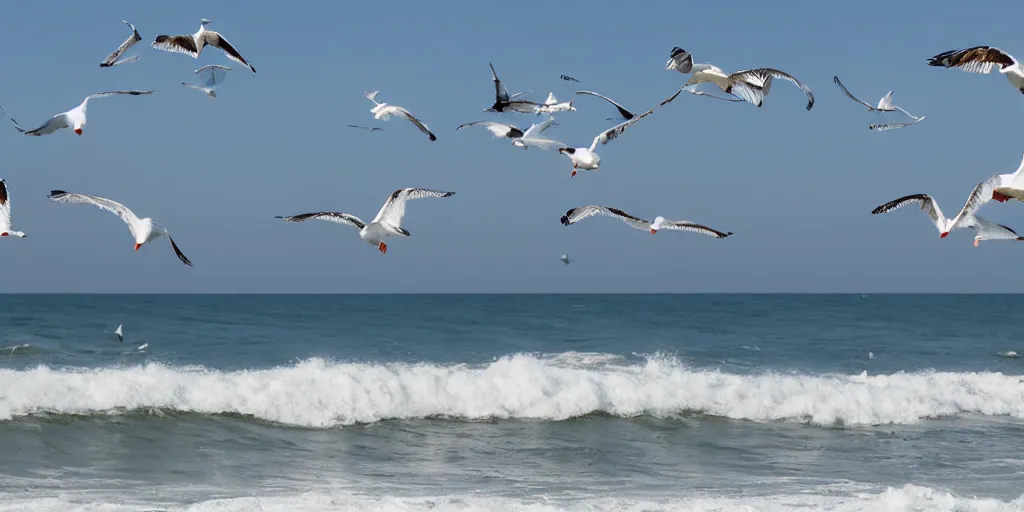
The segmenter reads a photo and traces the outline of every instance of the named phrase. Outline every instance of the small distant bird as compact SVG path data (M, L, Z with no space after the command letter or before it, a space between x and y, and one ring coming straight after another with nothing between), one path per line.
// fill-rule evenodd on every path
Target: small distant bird
M162 236L166 236L169 240L173 251L183 264L190 266L194 266L178 247L168 231L163 227L153 222L151 218L140 219L129 209L120 203L104 198L89 195L69 193L61 190L52 190L48 197L55 202L67 204L72 203L90 204L118 215L128 226L135 241L134 251L138 251L141 246Z
M999 72L1005 75L1011 84L1022 93L1024 93L1024 69L1013 56L997 48L989 46L977 46L971 48L947 51L931 57L927 62L929 66L951 68L958 68L966 72L985 74L989 74L995 66L999 66Z
M760 107L770 91L773 79L777 78L790 81L804 92L807 98L806 110L811 110L814 104L814 97L809 87L803 84L792 75L773 68L759 68L738 71L728 74L716 66L707 63L699 64L692 64L692 57L688 53L686 58L677 70L686 69L685 62L689 61L689 69L694 72L690 79L685 83L684 87L703 83L712 82L727 94L731 94Z
M100 93L87 96L81 104L71 110L56 115L40 127L30 130L23 129L16 120L0 107L0 112L4 113L11 121L16 129L25 135L38 136L51 134L62 128L73 127L75 134L82 135L83 129L87 122L86 118L88 102L92 99L116 95L148 95L153 94L153 90L145 91L125 90L127 91L113 91Z
M119 61L120 56L137 42L142 40L141 36L132 24L126 21L122 20L133 32L121 45L102 62L100 63L100 67L110 67L137 61L141 56L135 56Z
M383 131L383 128L375 127L371 127L356 125L349 124L348 126L354 128L366 130L372 133L372 132L377 131Z
M123 343L124 342L123 331L123 324L122 324L117 327L117 328L114 332L114 333L117 337L119 341L119 342Z
M200 29L192 35L177 35L173 36L163 35L158 35L151 45L154 49L187 54L197 59L206 45L210 45L221 49L229 59L233 60L249 68L255 74L255 68L246 61L236 49L218 32L206 30L206 26L212 22L206 19L202 19Z
M570 209L559 219L563 225L568 226L586 218L596 215L602 215L617 218L633 228L644 230L649 230L652 236L662 229L681 231L688 231L718 238L725 238L733 234L732 232L722 232L703 225L687 221L670 221L660 216L656 217L653 222L636 217L616 208L590 205Z
M573 170L570 176L576 176L577 169L590 170L597 170L600 166L600 157L596 152L597 144L606 144L620 135L628 128L638 121L652 114L656 109L673 101L683 90L680 90L645 112L602 132L594 138L589 148L559 147L559 153L568 156L573 164Z
M301 222L312 219L321 220L358 227L360 238L371 245L375 245L382 254L387 254L387 245L382 241L391 235L410 236L410 232L400 226L405 213L406 200L435 197L441 198L453 196L455 192L448 192L417 188L403 188L395 191L391 194L374 219L368 224L353 215L341 212L327 212L307 213L290 216L276 216L286 222Z
M11 209L9 192L6 183L5 179L0 179L0 237L13 236L22 238L27 236L23 231L13 231L11 228Z
M374 114L375 119L386 121L393 115L407 119L414 124L417 128L428 136L431 141L436 141L436 137L428 128L428 127L407 110L402 107L379 102L375 99L379 91L366 92L366 98L375 103L375 107L369 111Z
M536 114L549 114L567 111L576 111L576 109L573 105L573 103L575 96L567 102L559 102L552 92L549 94L543 105L536 108Z
M526 93L518 93L515 95L510 95L508 90L497 76L493 64L489 64L492 74L492 80L495 86L495 101L492 106L483 110L486 112L507 112L530 113L535 113L537 108L542 106L535 102L527 100L516 100L515 98Z
M570 260L570 259L566 254L562 254L560 258L560 260L564 263L562 264L568 265L575 260Z
M692 55L683 49L678 47L674 47L671 52L670 58L666 64L666 70L676 70L683 74L689 74L693 68L693 62Z
M892 101L893 91L890 91L878 101L877 106L873 106L866 102L855 97L844 85L837 76L834 76L834 83L839 86L846 96L858 103L867 107L868 111L875 112L890 112L897 111L901 112L914 120L912 123L871 124L869 128L879 131L884 131L909 126L924 119L926 116L917 117L898 106L894 105Z
M563 74L559 76L563 81L580 83L580 81L577 79L573 77Z
M213 89L220 84L226 77L227 72L232 70L232 68L220 65L207 65L193 71L200 77L201 85L194 85L183 82L182 84L188 88L195 89L203 92L212 99L216 99L216 91Z

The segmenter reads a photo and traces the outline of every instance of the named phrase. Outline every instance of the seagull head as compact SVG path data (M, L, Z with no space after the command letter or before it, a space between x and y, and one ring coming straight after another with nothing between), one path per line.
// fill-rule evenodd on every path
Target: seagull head
M81 126L77 126L74 128L74 132L80 136L81 134L82 136L83 131Z
M651 224L650 231L652 235L656 233L662 226L665 220L662 216L657 216Z
M202 20L201 18L201 26L205 27L207 25L211 23L212 23L212 21L208 19L203 18Z
M139 249L139 248L144 244L136 242L138 243L135 243L134 250L135 251L137 252Z

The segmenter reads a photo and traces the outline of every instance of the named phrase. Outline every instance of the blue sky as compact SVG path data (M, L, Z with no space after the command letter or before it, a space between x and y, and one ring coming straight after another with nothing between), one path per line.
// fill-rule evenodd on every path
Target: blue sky
M928 67L924 60L945 50L987 43L1024 57L1019 25L1024 6L1006 1L965 10L922 2L833 5L805 2L769 9L762 2L625 4L614 2L443 3L223 2L189 5L126 1L101 4L24 2L0 23L6 78L0 90L0 103L24 125L36 125L96 92L119 88L156 89L154 96L104 98L90 104L88 127L81 138L68 131L34 139L2 128L3 171L12 195L14 227L29 232L29 239L0 239L2 292L1016 292L1021 278L1011 269L1024 255L1024 243L988 242L974 249L968 230L941 240L926 216L910 207L888 216L871 216L871 208L907 193L930 193L950 215L959 208L976 182L1017 168L1024 150L1018 120L1024 111L1024 98L1000 74L986 76ZM600 150L603 167L571 178L569 160L552 152L517 149L483 130L454 132L462 122L503 118L525 128L534 117L482 113L493 100L488 61L512 90L569 99L576 85L558 80L563 73L639 112L670 95L687 77L663 68L673 45L727 70L771 66L791 73L813 88L817 102L808 113L800 90L778 81L762 108L684 95ZM273 216L334 209L371 219L391 190L411 186L456 191L455 197L411 202L404 222L412 237L390 240L386 257L359 239L354 229L329 223L284 224ZM114 198L167 226L196 268L181 266L164 240L135 252L127 228L116 216L85 205L58 205L45 199L51 188ZM737 233L725 241L669 231L653 236L602 216L565 228L557 221L566 208L603 203L646 218L687 219ZM156 34L193 33L204 16L258 69L254 77L213 48L197 59L149 48ZM611 106L584 96L546 134L569 144L584 145L610 124ZM876 119L832 85L833 74L871 103L893 88L897 104L928 119L908 129L876 134L865 127ZM407 107L439 136L432 144L408 122L393 119L372 135L345 125L374 123L363 91L381 89L380 100ZM180 86L200 66L214 62L234 67L214 101ZM144 39L132 50L143 57L136 63L103 70L97 64L127 36L121 18L135 23ZM980 214L1024 231L1024 205L992 203ZM567 268L557 260L563 252L578 260Z

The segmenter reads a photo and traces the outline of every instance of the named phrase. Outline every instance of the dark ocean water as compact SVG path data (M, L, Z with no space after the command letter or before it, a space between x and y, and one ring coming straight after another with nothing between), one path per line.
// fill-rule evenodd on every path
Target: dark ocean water
M1024 358L1020 316L1024 295L488 295L248 296L0 295L0 510L192 510L196 511L419 510L937 510L1024 510ZM124 344L112 333L124 323Z

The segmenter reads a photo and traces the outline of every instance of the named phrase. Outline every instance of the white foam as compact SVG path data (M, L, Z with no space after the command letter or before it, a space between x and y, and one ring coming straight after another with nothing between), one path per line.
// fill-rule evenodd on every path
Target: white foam
M231 512L252 511L271 512L372 511L433 512L486 511L550 512L563 511L709 512L714 511L759 511L774 512L819 510L838 512L999 512L1024 510L1024 496L1011 501L983 498L961 497L946 491L906 484L903 488L891 488L879 494L867 494L856 496L836 496L809 494L736 498L696 497L673 500L642 500L626 498L592 498L568 501L542 498L518 499L474 496L404 497L371 497L329 492L310 492L294 496L233 498L206 501L187 506L169 506L160 502L158 510L198 512ZM0 512L31 510L45 512L64 512L68 510L104 512L154 510L154 505L134 504L123 498L110 502L75 499L64 496L56 498L11 499L1 495Z
M233 413L291 425L320 428L388 420L445 416L464 419L515 418L562 420L598 412L623 417L646 415L669 418L688 412L758 421L783 420L828 425L908 424L931 418L970 414L1024 418L1024 383L1020 377L991 372L966 373L928 372L881 375L808 375L769 373L750 375L690 368L673 357L651 356L644 363L582 367L576 356L568 367L548 358L518 353L481 366L464 365L335 363L315 358L284 367L226 372L196 367L175 367L157 363L119 368L0 370L0 421L35 413L88 414L154 408L210 414Z

